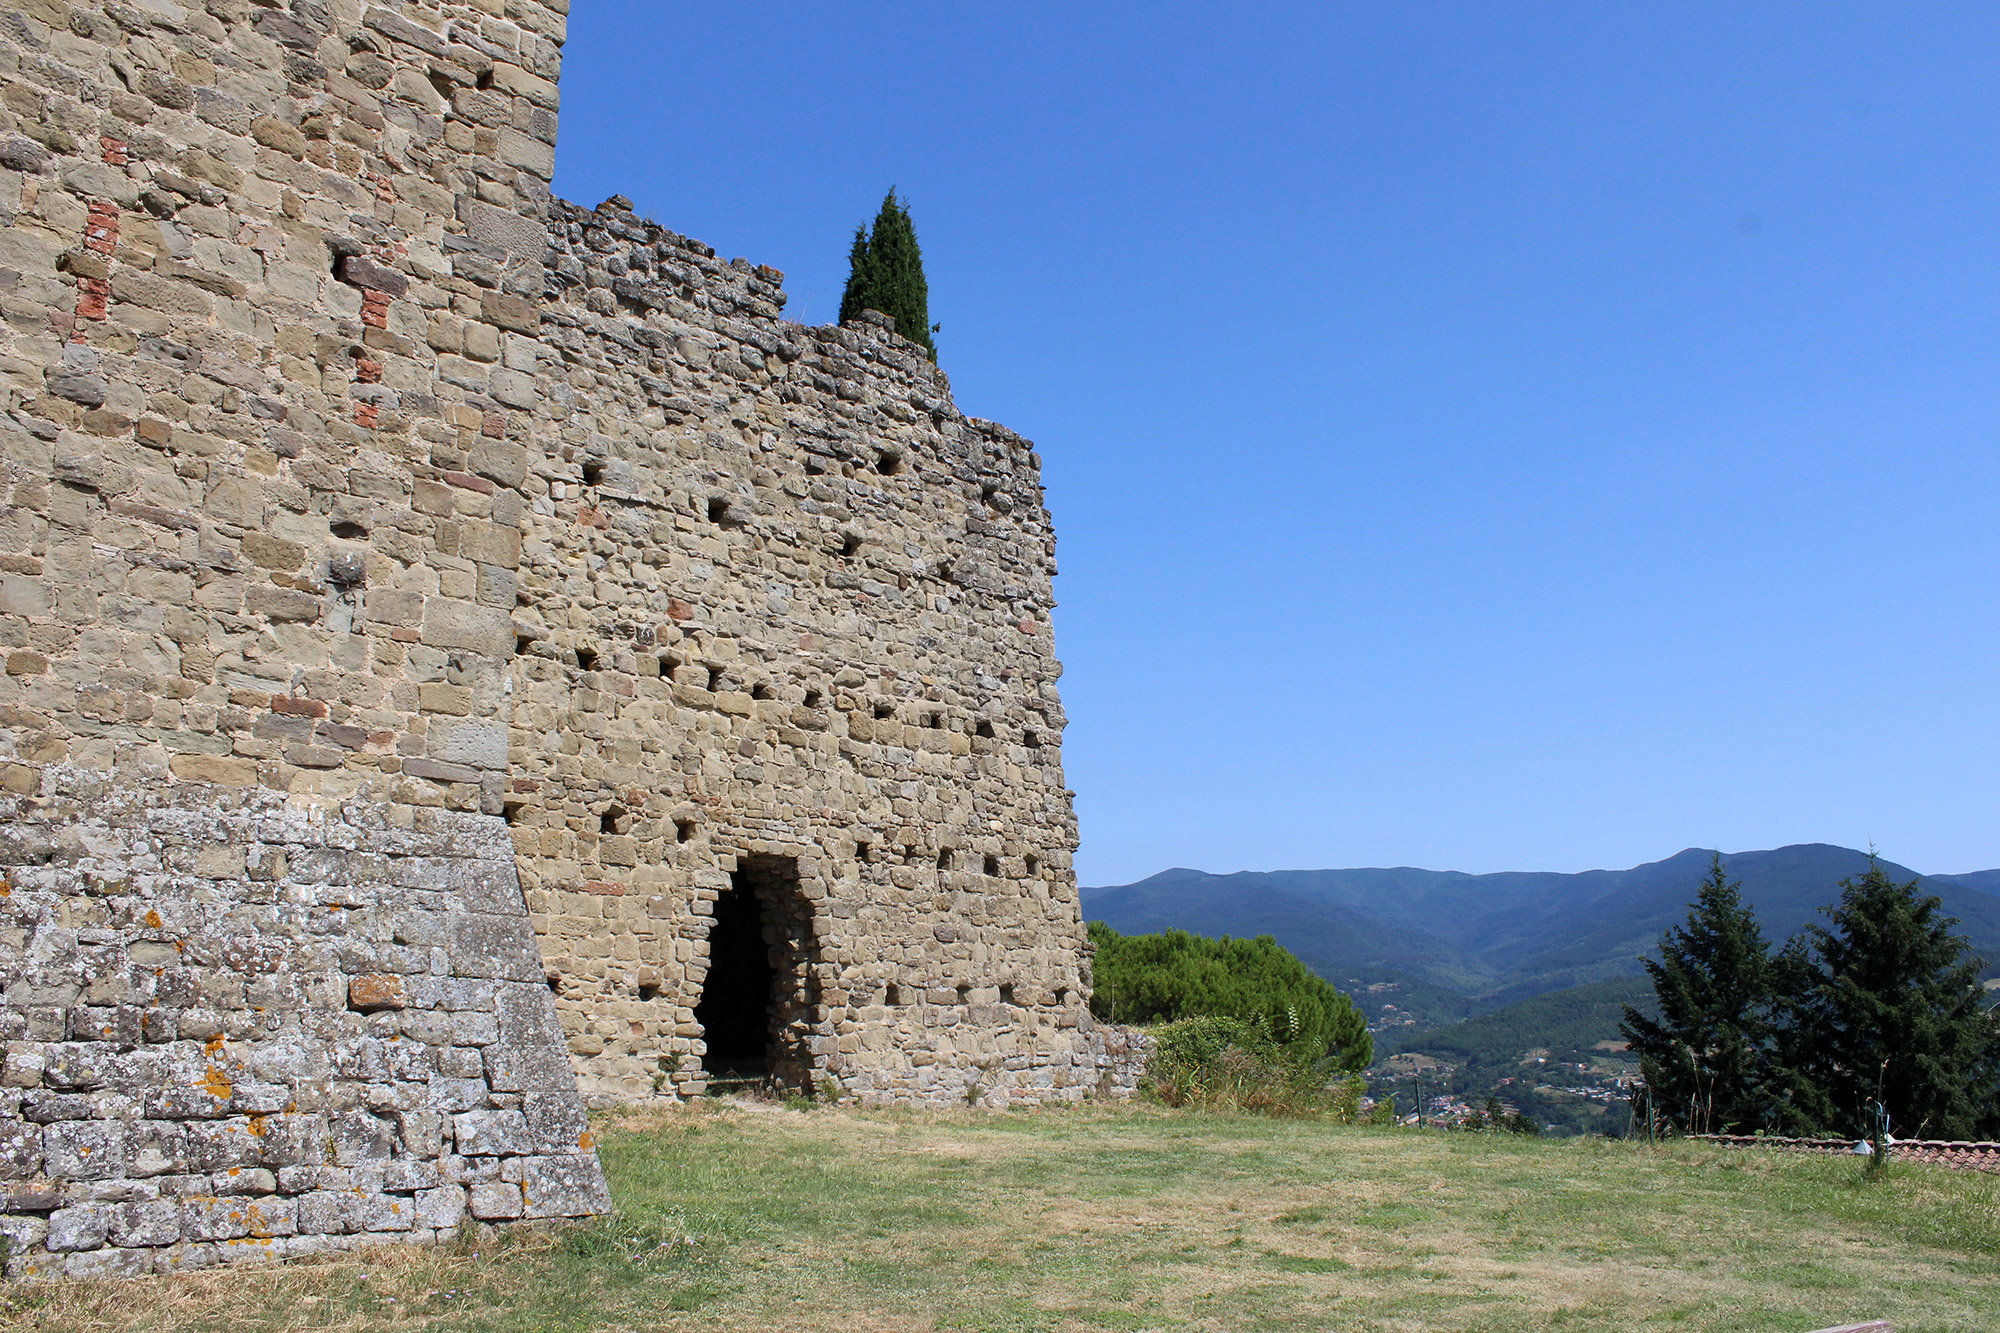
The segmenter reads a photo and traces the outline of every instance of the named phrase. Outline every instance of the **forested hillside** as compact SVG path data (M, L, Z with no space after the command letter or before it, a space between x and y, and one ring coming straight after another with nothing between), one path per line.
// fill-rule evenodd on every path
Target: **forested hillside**
M1552 1056L1581 1058L1605 1054L1604 1047L1624 1044L1618 1028L1624 1005L1632 1004L1650 1013L1654 1002L1651 984L1644 976L1633 976L1547 993L1451 1025L1389 1037L1380 1043L1380 1054L1388 1055L1403 1051L1417 1051L1455 1062L1494 1065L1520 1062L1530 1051L1541 1050Z
M1692 848L1668 859L1617 872L1467 874L1407 868L1212 874L1180 868L1125 886L1084 889L1084 915L1128 934L1180 929L1207 936L1271 936L1327 979L1353 994L1380 1036L1423 1030L1533 996L1638 974L1638 958L1655 946L1662 931L1682 916L1713 854ZM1866 854L1824 843L1724 855L1724 862L1772 937L1782 942L1837 898L1840 879L1866 873ZM1925 878L1925 890L1939 895L1995 975L2000 969L2000 870ZM1885 862L1894 876L1917 879L1915 872Z

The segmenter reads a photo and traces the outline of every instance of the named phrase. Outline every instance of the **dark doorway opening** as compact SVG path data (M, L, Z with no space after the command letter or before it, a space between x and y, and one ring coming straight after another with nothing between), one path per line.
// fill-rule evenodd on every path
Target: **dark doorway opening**
M808 1044L815 980L810 909L800 892L797 861L791 857L744 856L716 902L709 932L708 969L694 1013L706 1043L705 1069L717 1089L776 1081L788 1085L809 1077L810 1057Z

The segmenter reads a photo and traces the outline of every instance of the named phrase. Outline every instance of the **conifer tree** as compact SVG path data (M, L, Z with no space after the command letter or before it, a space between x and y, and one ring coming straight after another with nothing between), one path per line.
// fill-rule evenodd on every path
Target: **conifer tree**
M894 318L896 333L923 346L934 362L937 356L928 310L928 288L923 269L921 251L906 202L898 198L892 188L885 198L872 227L858 227L850 251L850 274L841 300L840 321L847 324L863 310L874 310Z
M1785 1063L1795 1088L1816 1090L1825 1127L1858 1137L1869 1133L1868 1102L1880 1099L1900 1137L1971 1138L2000 1131L2000 1034L1977 979L1982 965L1942 911L1941 899L1918 892L1918 880L1898 885L1872 856L1868 873L1843 881L1841 902L1825 910L1831 927L1812 925L1784 962L1795 990L1784 1035Z
M1661 938L1658 959L1643 960L1658 998L1660 1017L1656 1022L1627 1005L1619 1028L1640 1058L1641 1074L1657 1114L1686 1133L1739 1132L1764 1127L1771 1097L1767 1065L1772 1033L1771 958L1769 948L1751 909L1741 901L1740 883L1728 879L1719 855L1715 855L1684 927L1670 927Z

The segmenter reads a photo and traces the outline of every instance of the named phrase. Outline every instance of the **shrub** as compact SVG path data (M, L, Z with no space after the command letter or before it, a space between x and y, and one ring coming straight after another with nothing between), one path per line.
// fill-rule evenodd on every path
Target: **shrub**
M1203 1016L1160 1026L1154 1033L1157 1045L1147 1070L1152 1092L1167 1105L1200 1109L1238 1109L1284 1114L1336 1112L1351 1101L1358 1115L1359 1086L1352 1078L1330 1087L1336 1068L1331 1058L1313 1055L1309 1046L1277 1039L1266 1022L1225 1016Z
M1206 938L1175 930L1157 934L1123 936L1097 921L1087 927L1095 952L1093 1014L1107 1021L1139 1024L1225 1017L1260 1026L1267 1040L1298 1048L1315 1062L1325 1057L1342 1073L1359 1073L1373 1061L1373 1047L1364 1016L1349 998L1315 974L1268 935L1254 939Z

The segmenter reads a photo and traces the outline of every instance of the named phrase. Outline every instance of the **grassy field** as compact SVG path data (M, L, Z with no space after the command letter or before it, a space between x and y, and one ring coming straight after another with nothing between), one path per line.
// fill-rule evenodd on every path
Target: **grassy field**
M1866 1183L1855 1160L1795 1158L1680 1145L1655 1150L1595 1140L1541 1141L1136 1109L1000 1114L701 1108L605 1122L599 1141L620 1211L614 1219L546 1234L130 1283L8 1287L0 1295L5 1325L29 1330L560 1329L986 1330L1141 1329L1402 1330L1801 1330L1885 1316L1903 1333L2000 1328L2000 1178L1909 1165Z

